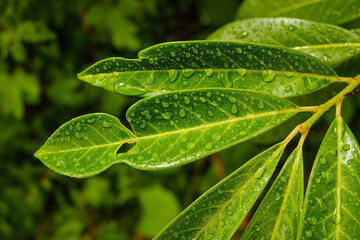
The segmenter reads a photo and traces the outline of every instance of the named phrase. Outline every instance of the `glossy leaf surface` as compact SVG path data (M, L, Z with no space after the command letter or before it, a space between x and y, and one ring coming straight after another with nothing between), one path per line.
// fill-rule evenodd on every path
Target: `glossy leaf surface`
M293 50L274 46L262 45L251 43L216 41L191 41L189 42L175 42L156 45L139 52L139 59L109 58L96 63L77 76L82 80L117 93L128 95L139 95L148 96L170 91L195 89L200 88L229 88L255 90L283 97L302 95L322 88L337 80L336 74L328 65L324 64L316 58Z
M271 177L282 154L284 147L284 143L279 143L258 155L230 175L204 194L185 210L158 235L155 239L159 240L165 239L230 239L248 213L251 208L259 196Z
M140 100L127 111L126 117L134 130L134 134L124 127L115 117L105 114L89 114L72 120L60 127L36 153L36 157L40 158L49 168L66 175L78 177L86 177L100 172L117 162L124 162L134 167L144 169L155 169L181 165L198 159L249 139L263 133L286 120L299 111L298 107L286 100L271 95L242 90L222 89L200 89L202 90L184 91L158 95ZM119 147L126 142L136 144L133 148L125 153L116 154Z
M297 148L292 152L274 183L260 205L246 229L242 238L243 239L296 239L298 227L300 223L300 211L303 201L303 170L302 153L301 149Z
M360 148L358 143L351 131L341 117L337 117L331 125L321 145L314 164L310 178L305 199L302 234L301 239L305 239L309 238L314 239L358 239L360 232L360 207L360 187L359 183L360 179Z
M337 64L359 53L360 53L360 36L354 32L332 25L291 18L257 18L238 21L236 21L226 25L215 32L208 38L212 40L243 41L276 45L288 47L314 56L320 59L324 63L332 65Z
M238 10L238 18L240 19L259 17L291 17L339 25L357 18L360 17L360 1L356 0L279 0L275 1L271 0L245 0Z

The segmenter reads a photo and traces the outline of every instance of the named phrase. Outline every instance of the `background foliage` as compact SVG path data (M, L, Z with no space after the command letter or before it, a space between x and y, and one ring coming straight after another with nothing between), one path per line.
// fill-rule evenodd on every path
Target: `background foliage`
M105 0L101 1L91 0L69 1L14 0L0 2L0 158L1 163L0 186L0 239L80 239L149 239L157 233L183 209L222 178L276 141L287 135L287 131L281 131L281 126L263 136L183 167L155 173L136 170L121 164L111 168L101 175L87 179L73 179L62 176L48 169L32 155L58 126L74 117L87 113L103 112L115 115L125 123L124 111L138 99L114 94L81 82L76 78L76 74L93 63L106 57L119 56L136 57L139 50L157 43L176 40L204 39L217 28L233 20L240 2L235 0L203 0L199 1L183 0L170 1L160 0ZM311 132L304 150L305 176L309 176L309 171L321 140L333 118L333 113L329 113ZM355 117L360 110L360 98L357 94L343 103L343 118L352 128L355 136L360 136L360 119ZM348 27L355 28L360 26L360 21L353 21ZM234 239L238 238L243 230L241 226ZM246 225L252 212L242 225ZM331 88L324 93L331 95ZM360 73L353 67L354 74Z

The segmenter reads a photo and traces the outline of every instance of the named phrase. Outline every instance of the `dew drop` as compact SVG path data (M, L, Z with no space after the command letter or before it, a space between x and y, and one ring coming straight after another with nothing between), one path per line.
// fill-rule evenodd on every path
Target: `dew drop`
M267 72L262 72L263 81L268 83L273 81L276 77L277 74L275 72L269 71Z
M179 114L180 117L185 117L185 115L186 113L184 109L180 109Z
M238 109L236 105L234 104L231 109L231 112L234 114L238 112Z
M190 78L188 77L190 77L194 74L194 70L192 69L187 69L183 70L183 73L184 77Z
M176 81L177 77L178 79L179 73L177 70L170 70L169 73L169 81L172 82Z
M325 157L323 156L321 156L320 159L320 163L322 164L326 164L327 161Z
M81 123L78 122L75 127L75 129L79 132L82 130Z
M264 103L261 101L260 101L257 106L259 110L260 109L263 109L264 107Z
M82 139L82 136L77 132L76 131L75 136L77 139Z
M207 77L211 77L213 75L214 71L213 69L205 69L205 74Z
M209 110L208 112L207 112L210 117L213 117L214 116L213 112Z
M165 119L170 119L172 117L172 113L170 112L166 112L162 114L162 117Z
M169 107L169 103L167 102L162 102L162 106L165 108Z
M277 193L275 195L275 200L279 200L281 196L279 195L281 194Z
M236 38L239 39L241 39L247 37L249 33L245 31L240 31L237 35L236 33Z
M240 131L239 135L242 136L246 136L247 134L247 132L245 131Z
M213 139L211 140L218 141L222 138L222 137L220 133L218 132L214 132L211 137Z
M344 144L342 147L343 150L345 151L349 151L350 149L350 145L348 144Z
M309 231L305 231L305 235L307 238L311 238L312 236L312 231L308 230Z
M336 149L329 149L328 153L332 156L335 156L337 152Z
M208 143L205 147L206 150L211 150L213 148L213 144L212 143Z
M154 83L155 79L154 75L152 75L154 74L150 75L146 82L147 85L150 85Z
M244 51L240 48L236 48L236 52L240 54Z
M185 104L189 104L190 103L190 99L188 97L184 97L184 102Z
M317 218L315 216L311 216L308 220L311 225L316 225L317 223Z
M236 98L232 97L229 97L229 101L232 103L235 103L236 102Z
M105 120L105 122L104 120L102 124L104 128L111 128L112 127L112 123L109 122Z

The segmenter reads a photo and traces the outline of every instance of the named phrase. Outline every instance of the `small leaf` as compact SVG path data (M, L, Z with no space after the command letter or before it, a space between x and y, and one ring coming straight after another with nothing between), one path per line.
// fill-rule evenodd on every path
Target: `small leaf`
M274 183L260 205L244 233L241 239L296 239L300 216L300 211L303 201L303 171L302 150L298 148L292 152Z
M321 145L314 164L310 177L305 199L303 219L302 236L305 238L310 236L313 239L358 239L360 231L360 214L359 210L360 202L360 187L359 183L360 175L360 147L351 131L341 117L336 117L329 129Z
M259 17L292 17L338 25L345 23L360 17L360 1L356 0L299 0L295 1L289 0L279 0L275 1L271 0L245 0L240 6L238 10L238 18L241 19Z
M218 30L207 39L212 40L241 41L249 42L263 43L288 47L315 56L323 62L330 65L335 65L359 53L360 53L360 36L348 30L332 25L291 18L257 18L240 21L236 21L228 24Z
M191 41L189 42L175 42L156 45L139 52L139 59L109 58L96 63L78 75L79 79L120 94L149 96L170 91L187 90L201 88L229 88L255 90L283 97L303 95L325 87L338 79L335 72L327 65L320 62L317 58L289 49L273 46L262 45L251 43L215 41Z
M147 236L152 237L156 235L162 229L180 212L180 206L178 200L174 194L170 191L164 188L160 185L154 185L139 191L139 201L141 206L143 210L143 214L139 222L137 229Z
M268 182L273 173L285 147L285 143L279 143L256 156L204 194L193 203L165 228L155 239L159 240L164 239L230 239L248 213L255 202Z
M227 89L201 89L197 90L174 92L146 98L133 105L127 112L127 119L134 129L135 135L124 127L115 117L105 114L90 114L76 118L61 126L36 153L36 157L40 158L49 168L66 175L78 177L85 177L99 173L113 164L119 162L124 162L136 168L145 169L155 169L182 165L201 158L257 136L280 124L299 111L297 106L284 99L270 95L251 91ZM126 143L137 143L132 149L124 153L115 154L119 147Z

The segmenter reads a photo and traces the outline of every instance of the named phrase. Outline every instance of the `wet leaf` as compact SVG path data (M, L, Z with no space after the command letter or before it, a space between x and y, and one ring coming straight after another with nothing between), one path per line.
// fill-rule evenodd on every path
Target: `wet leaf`
M360 17L360 1L356 0L300 0L296 1L286 0L279 0L275 1L271 0L245 0L238 10L238 18L241 19L259 17L291 17L339 25L350 21Z
M359 213L360 200L359 196L360 190L359 182L360 164L360 148L358 143L351 131L341 117L337 117L331 125L321 145L314 164L310 177L305 199L303 219L302 234L303 238L310 237L313 239L357 239L360 232L360 211Z
M155 239L159 240L164 239L230 239L248 213L255 202L268 182L273 173L285 147L284 143L279 143L256 156L204 194L193 203L186 209L161 232Z
M78 75L81 80L117 93L128 95L139 95L148 96L170 91L195 89L200 88L229 88L254 90L273 94L277 96L284 97L303 95L320 89L339 79L331 68L314 57L292 50L280 47L238 42L210 41L192 41L188 42L175 42L156 45L139 52L139 59L109 58L96 63Z
M114 117L107 114L89 114L74 119L61 126L36 153L37 157L50 168L62 174L77 177L86 177L99 173L114 163L123 162L140 169L156 169L182 165L201 158L257 136L280 124L299 111L297 106L281 98L266 94L251 91L227 89L198 89L200 90L174 92L150 97L139 101L128 110L126 116L134 131L134 134L126 128ZM132 149L124 153L115 154L123 143L135 143Z
M340 63L356 54L360 53L360 36L348 30L332 25L291 18L257 18L237 21L228 24L218 30L209 37L210 40L243 41L248 42L263 43L288 47L314 56L318 58L323 62L330 65L334 65Z
M244 233L242 239L296 239L300 216L300 211L303 201L303 171L302 150L297 147L289 157L274 183L260 205Z

